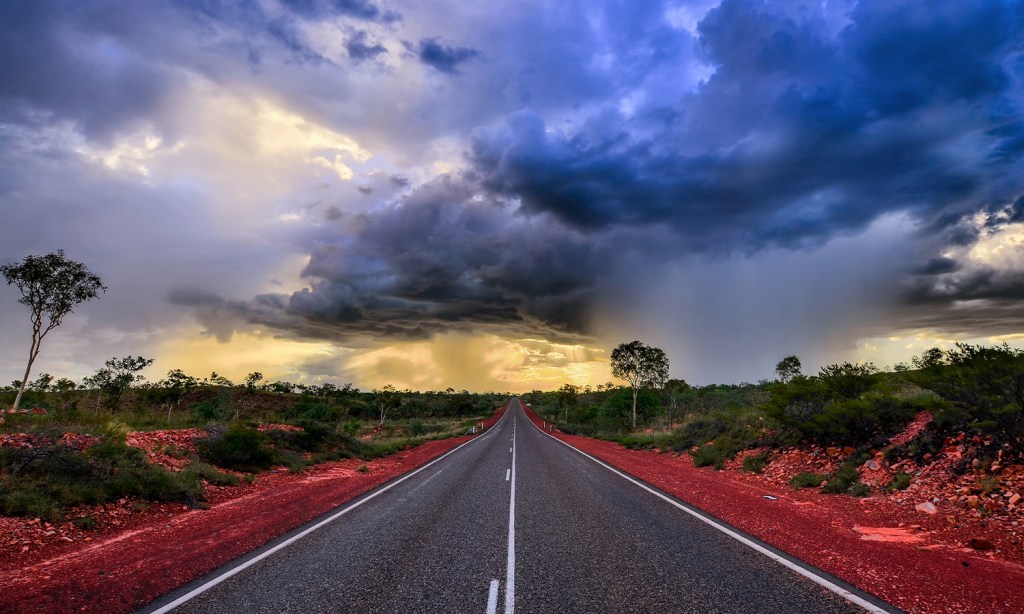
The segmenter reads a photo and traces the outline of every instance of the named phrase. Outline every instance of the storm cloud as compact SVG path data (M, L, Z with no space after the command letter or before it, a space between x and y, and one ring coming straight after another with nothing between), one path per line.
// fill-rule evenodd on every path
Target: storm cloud
M190 318L222 344L252 331L349 348L476 334L604 345L643 335L682 354L706 353L703 361L679 360L698 380L753 378L789 352L845 360L868 338L933 333L964 338L1020 334L1024 323L1013 305L1024 296L1024 2L702 0L634 3L578 1L469 11L458 2L422 3L357 0L273 0L256 4L210 1L68 3L55 1L5 4L0 10L0 162L0 195L6 216L0 239L5 260L56 247L87 254L145 290L135 304L108 295L110 324L131 313L120 338L172 338L162 323ZM130 271L139 250L164 273ZM96 242L123 235L126 242L98 251ZM124 228L143 219L145 243Z

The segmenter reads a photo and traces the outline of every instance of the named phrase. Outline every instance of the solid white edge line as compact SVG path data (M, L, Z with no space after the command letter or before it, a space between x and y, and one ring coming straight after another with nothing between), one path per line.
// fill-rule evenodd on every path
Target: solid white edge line
M490 583L486 610L486 614L496 614L497 610L497 602L498 596L499 580L493 579Z
M877 606L811 570L805 568L737 533L730 528L687 507L606 463L541 429L530 420L537 430L557 442L562 444L639 487L736 540L828 590L873 614L890 614L890 611Z
M212 579L182 596L154 611L150 614L165 614L257 563L331 522L373 499L464 447L487 438L498 424L506 418L508 407L499 420L487 433L463 443L426 464L402 476L395 481L374 492L362 499L351 504L327 518L248 560Z
M510 470L511 482L510 491L509 524L507 556L505 600L505 614L514 614L515 574L515 487L516 483L515 476L516 469L515 438L515 420L513 420L513 437L512 462Z

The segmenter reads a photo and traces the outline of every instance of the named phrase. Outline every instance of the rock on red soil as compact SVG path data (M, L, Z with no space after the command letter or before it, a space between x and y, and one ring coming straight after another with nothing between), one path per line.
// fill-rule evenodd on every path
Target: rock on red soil
M814 489L794 490L784 472L821 469L822 463L811 462L810 455L787 451L780 466L788 464L787 471L765 469L765 475L694 467L690 455L630 450L614 443L554 432L554 436L794 556L832 574L904 610L915 613L1024 612L1024 570L1015 520L989 526L985 518L974 518L968 508L946 500L939 501L936 515L917 513L909 502L917 502L934 487L923 484L918 493L902 493L890 499L879 495L865 498L823 494ZM840 452L821 451L824 462L838 465ZM531 412L531 418L540 427L541 419Z
M94 514L102 519L98 530L84 531L69 522L50 524L34 519L0 518L0 553L0 612L30 614L60 612L129 612L300 525L311 520L393 478L420 466L470 439L471 435L434 441L371 462L353 459L321 464L295 475L281 469L259 475L253 483L230 487L207 486L208 509L193 509L177 504L152 504L128 500L75 512ZM145 450L153 461L175 468L179 449L191 450L202 431L189 430L177 432L131 433L128 442ZM19 445L15 437L2 445Z

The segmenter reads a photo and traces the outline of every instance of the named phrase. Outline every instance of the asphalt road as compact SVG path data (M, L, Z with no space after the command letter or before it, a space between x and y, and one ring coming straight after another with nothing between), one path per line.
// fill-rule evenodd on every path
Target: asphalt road
M402 481L388 484L338 509L339 516L253 563L256 552L160 599L141 611L158 612L193 592L203 591L172 609L181 613L439 612L688 612L796 613L861 612L863 608L826 589L549 437L531 424L515 400L505 415L490 431ZM234 569L248 560L248 568Z

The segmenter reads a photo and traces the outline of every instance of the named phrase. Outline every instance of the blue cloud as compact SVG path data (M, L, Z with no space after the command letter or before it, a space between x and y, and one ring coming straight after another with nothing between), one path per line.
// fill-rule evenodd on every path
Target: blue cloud
M425 64L439 71L453 75L459 74L458 66L466 61L481 56L480 52L474 49L466 47L443 45L437 37L421 40L418 45L417 52L419 60Z

